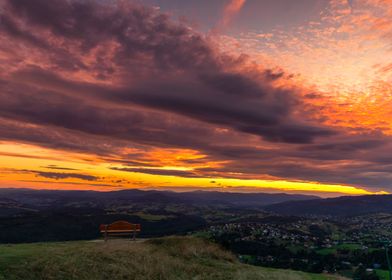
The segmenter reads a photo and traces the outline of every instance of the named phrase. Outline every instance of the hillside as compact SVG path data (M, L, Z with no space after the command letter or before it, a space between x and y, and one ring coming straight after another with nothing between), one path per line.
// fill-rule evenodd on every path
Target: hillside
M172 203L201 204L208 205L217 203L241 207L258 207L288 201L293 201L315 199L320 197L309 195L278 193L236 193L228 192L206 191L175 192L171 191L143 190L133 189L107 192L85 191L70 191L48 190L16 189L6 189L4 188L0 190L0 206L3 208L7 206L13 207L23 205L24 208L44 208L62 205L71 205L76 204L86 206L108 205L126 203Z
M334 198L309 200L305 201L289 201L271 205L264 207L265 210L280 214L289 215L320 215L343 216L351 216L376 213L392 213L392 195L366 195L364 196L346 196Z
M44 279L76 279L80 280L95 279L179 279L263 279L276 280L280 279L291 280L307 279L312 280L343 279L333 276L321 275L285 270L272 269L246 265L239 263L232 254L221 249L215 244L193 237L166 237L168 238L153 239L142 242L134 242L123 240L110 240L109 243L85 241L54 243L44 243L9 245L0 245L0 279L8 280L27 279L33 280Z
M180 193L167 191L143 191L134 189L108 192L80 191L59 191L20 189L0 189L0 243L19 243L56 241L87 240L99 238L98 226L103 223L110 223L117 220L124 220L141 224L143 229L142 237L157 237L171 235L180 235L206 228L209 224L243 221L256 221L263 218L266 214L262 207L268 204L291 200L313 199L318 197L301 195L258 193L254 194L244 193L228 193L203 191L185 192Z

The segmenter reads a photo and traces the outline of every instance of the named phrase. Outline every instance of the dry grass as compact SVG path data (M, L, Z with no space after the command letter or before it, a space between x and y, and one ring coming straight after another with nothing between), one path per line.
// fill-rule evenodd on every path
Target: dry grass
M219 280L228 279L245 280L259 279L274 280L283 279L287 280L314 279L336 279L338 278L284 270L267 269L240 264L231 253L223 250L216 245L198 238L186 237L170 237L166 238L154 239L144 242L134 242L122 240L111 240L106 244L102 242L77 242L28 244L5 246L0 246L0 279L47 280L57 279L72 280L128 279L133 280L175 280L192 279L196 280L209 279Z

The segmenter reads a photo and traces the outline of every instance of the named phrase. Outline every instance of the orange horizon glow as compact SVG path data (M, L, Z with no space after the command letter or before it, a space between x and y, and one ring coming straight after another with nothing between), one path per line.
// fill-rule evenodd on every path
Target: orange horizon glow
M0 184L2 188L21 188L42 189L110 191L133 188L138 189L160 189L183 190L205 189L220 189L224 191L242 192L245 187L247 192L251 191L258 192L269 192L306 193L317 194L321 196L354 195L389 194L385 191L372 191L359 187L335 184L326 184L315 182L294 181L279 179L270 180L217 177L185 177L147 174L136 172L132 172L110 169L114 167L121 168L122 166L114 163L102 162L100 159L64 151L60 152L53 150L25 144L0 143ZM145 158L152 156L152 160L165 164L157 169L166 170L192 170L194 166L178 166L178 160L189 158L204 158L195 152L187 150L183 152L179 151L155 150ZM98 178L92 182L76 178L54 179L41 176L34 172L54 172L62 174L69 174L78 173ZM148 166L140 169L149 170ZM9 154L10 150L17 151Z

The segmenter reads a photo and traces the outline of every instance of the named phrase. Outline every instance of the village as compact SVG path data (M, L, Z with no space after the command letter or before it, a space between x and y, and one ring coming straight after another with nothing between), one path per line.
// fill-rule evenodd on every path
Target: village
M378 275L385 275L388 269L388 265L385 255L385 248L391 244L391 232L392 224L389 215L384 215L384 219L370 215L366 217L361 216L346 218L303 218L293 219L289 222L249 223L228 223L210 226L206 231L212 239L236 253L241 261L248 264L281 268L287 268L311 272L338 273L348 277L353 277L362 271L372 279ZM381 277L373 279L385 279Z

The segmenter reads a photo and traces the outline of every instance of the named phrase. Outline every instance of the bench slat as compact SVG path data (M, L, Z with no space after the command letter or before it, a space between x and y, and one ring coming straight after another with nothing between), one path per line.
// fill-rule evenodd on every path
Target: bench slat
M100 233L104 235L106 241L109 236L132 235L133 233L133 238L135 238L136 234L136 232L140 232L141 230L141 225L139 224L132 224L126 221L118 221L108 225L104 224L101 224L99 228L100 232Z

